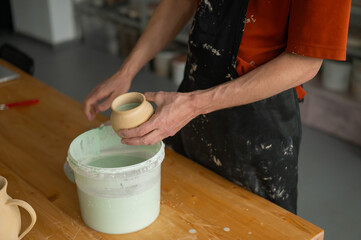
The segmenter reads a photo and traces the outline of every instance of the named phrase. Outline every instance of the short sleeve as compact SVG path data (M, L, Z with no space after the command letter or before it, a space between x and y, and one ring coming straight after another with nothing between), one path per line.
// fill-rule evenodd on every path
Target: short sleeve
M346 60L346 51L347 37L351 4L351 0L291 0L288 30L288 37L286 51L296 54L312 57L337 60Z

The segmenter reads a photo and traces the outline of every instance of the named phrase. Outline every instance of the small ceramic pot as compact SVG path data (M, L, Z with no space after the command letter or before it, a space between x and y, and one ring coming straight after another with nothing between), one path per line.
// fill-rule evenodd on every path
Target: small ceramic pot
M152 105L148 102L143 94L135 92L130 92L119 96L113 100L111 107L112 111L110 119L111 120L111 124L115 132L117 132L121 129L125 129L137 127L148 120L154 112Z

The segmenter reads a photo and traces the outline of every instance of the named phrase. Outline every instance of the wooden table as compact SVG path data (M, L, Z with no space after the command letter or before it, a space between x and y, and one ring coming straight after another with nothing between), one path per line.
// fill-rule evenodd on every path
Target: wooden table
M27 240L52 239L82 239L86 240L99 239L158 239L201 240L206 239L219 240L230 239L272 239L276 240L287 239L323 239L324 231L316 226L256 195L237 186L199 165L177 154L170 149L166 149L166 156L162 166L162 195L160 216L152 225L138 232L125 235L110 235L97 232L87 227L81 220L75 185L67 179L63 171L69 145L76 136L90 129L98 126L108 118L100 114L93 122L88 122L83 112L82 104L62 94L12 66L1 59L0 64L20 73L20 79L0 84L0 104L36 98L41 102L35 105L19 107L0 112L0 174L9 180L8 192L10 196L27 201L36 211L38 219L34 229L23 239ZM29 216L23 212L23 226L29 224ZM192 228L197 233L189 233Z

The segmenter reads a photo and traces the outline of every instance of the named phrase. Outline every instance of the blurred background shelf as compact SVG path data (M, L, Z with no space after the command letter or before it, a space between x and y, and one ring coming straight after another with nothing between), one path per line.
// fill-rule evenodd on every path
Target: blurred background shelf
M175 41L179 42L177 43L187 44L188 40L188 34L183 32L182 32L176 36Z
M304 85L304 87L307 93L304 103L300 105L302 123L306 125L317 129L352 143L361 147L361 102L352 97L350 93L346 93L328 90L321 83L320 74L311 81Z
M85 14L93 16L102 18L104 20L110 21L115 23L122 24L132 27L140 29L142 25L141 20L132 18L120 13L119 12L115 7L111 6L107 7L103 6L97 6L91 3L91 2L83 1L85 2L81 2L74 5L75 6L76 14Z
M360 15L361 15L361 2L359 1L356 2L358 2L357 4L355 3L356 1L353 1L353 3L351 7L351 14Z
M349 47L347 49L347 55L350 56L361 58L361 48Z
M93 31L87 27L89 26L84 26L84 22L86 18L97 18L96 21L101 22L105 25L107 25L108 32L112 31L109 26L112 25L114 29L120 26L124 30L125 27L129 27L133 31L132 35L134 35L134 30L136 30L137 38L130 42L135 42L145 28L148 21L159 1L159 0L124 1L122 1L110 5L102 4L95 4L94 1L89 1L85 0L74 4L76 15L79 22L80 20L82 31L84 32ZM187 32L190 28L190 22L180 33L173 42L181 44L181 48L185 48L187 43L188 36ZM131 49L133 46L125 46L124 48ZM126 35L127 33L123 31L119 34ZM129 52L121 52L126 55Z

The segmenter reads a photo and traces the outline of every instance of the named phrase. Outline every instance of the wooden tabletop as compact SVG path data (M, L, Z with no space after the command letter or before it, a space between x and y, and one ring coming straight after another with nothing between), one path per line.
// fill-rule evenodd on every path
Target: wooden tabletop
M167 148L162 168L161 209L159 218L148 227L135 233L123 235L110 235L97 232L89 228L82 222L75 185L67 179L63 171L63 165L66 159L68 147L73 139L80 134L99 125L109 119L101 114L92 122L88 122L83 112L82 104L62 94L0 59L0 64L19 73L21 78L0 84L0 103L7 103L37 98L41 101L35 105L18 107L0 111L0 174L8 179L8 192L11 197L27 201L36 211L38 219L33 229L23 240L56 239L86 240L105 239L130 239L134 240L155 239L203 240L246 239L272 239L276 240L287 239L323 239L324 231L316 226L262 198L239 187L201 166ZM23 227L30 223L30 217L22 211Z

